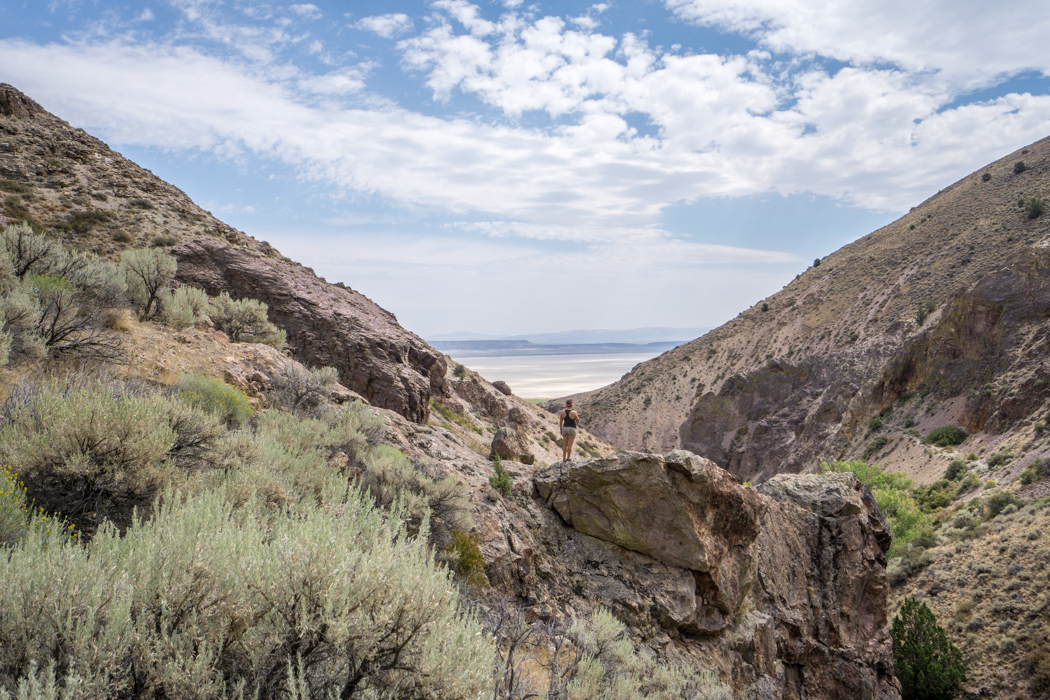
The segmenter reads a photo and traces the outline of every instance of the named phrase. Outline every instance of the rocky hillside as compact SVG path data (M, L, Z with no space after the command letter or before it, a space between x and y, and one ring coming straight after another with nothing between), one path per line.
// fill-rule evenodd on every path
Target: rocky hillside
M327 283L263 244L220 223L176 190L50 114L8 85L0 89L0 176L5 222L23 220L70 248L116 257L130 247L158 246L178 257L178 280L217 293L262 299L270 306L270 318L287 331L291 353L308 365L334 365L344 386L333 386L313 412L321 417L365 412L383 423L352 446L303 444L302 455L323 449L322 463L299 467L300 453L276 470L254 441L283 424L297 441L293 418L275 400L283 376L300 365L270 347L234 342L204 321L182 331L112 310L110 328L130 362L90 370L134 388L109 397L154 395L167 406L176 400L168 388L183 372L217 378L244 391L259 414L245 428L221 428L222 451L182 456L192 466L155 473L191 490L216 477L283 505L304 497L292 491L333 475L372 493L378 505L430 501L436 555L453 568L504 665L496 669L493 682L509 698L547 691L580 655L565 644L585 644L584 626L602 609L627 624L626 637L641 652L620 662L635 669L652 660L713 673L696 681L694 696L781 699L860 697L899 699L887 634L886 525L868 490L850 475L790 475L772 479L758 488L745 487L710 461L681 450L661 456L623 452L584 432L577 463L553 463L559 453L550 415L446 359L396 323L392 316L350 289ZM128 525L132 501L100 497L78 504L75 489L58 489L47 464L34 473L29 496L57 498L55 510L78 513L86 533L106 518ZM8 396L36 376L69 377L68 367L37 356L0 369L2 388ZM145 510L159 482L132 502ZM507 474L501 483L494 463L498 455ZM256 469L266 484L237 472ZM122 473L97 487L112 490ZM201 678L216 671L202 659Z
M665 451L679 446L710 458L743 480L763 480L779 473L810 470L823 460L865 458L928 483L940 478L952 454L920 442L932 427L962 425L972 436L957 449L980 455L1008 448L1016 458L998 479L1009 479L1044 451L1036 425L1050 406L1050 321L1050 214L1041 213L1050 197L1050 139L1044 139L977 171L935 195L898 220L818 261L783 289L712 332L641 365L613 385L574 397L593 432L628 449Z
M339 372L341 382L377 406L389 408L414 421L425 422L429 416L431 399L451 396L445 382L447 363L443 355L400 326L393 315L357 292L340 285L329 284L310 269L283 257L272 247L230 227L193 203L183 192L111 150L106 144L56 117L10 85L0 83L0 225L28 221L35 230L60 238L67 247L113 257L124 249L149 246L169 249L179 260L179 280L217 294L225 290L236 298L255 297L269 304L271 319L287 331L291 355L311 366L334 366Z

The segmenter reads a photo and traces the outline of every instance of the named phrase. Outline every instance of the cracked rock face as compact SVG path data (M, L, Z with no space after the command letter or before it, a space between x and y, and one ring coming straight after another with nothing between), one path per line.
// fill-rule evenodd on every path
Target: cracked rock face
M630 452L578 464L558 463L533 477L539 497L573 530L639 554L653 562L633 575L633 586L650 599L654 617L686 653L701 653L737 670L741 688L765 698L899 698L886 617L885 553L890 543L889 531L869 491L852 474L777 476L757 489L745 488L712 462L678 449L664 457ZM660 571L658 579L642 573Z
M340 383L366 398L374 406L390 409L419 424L428 420L430 396L446 394L447 363L443 355L400 326L394 316L359 293L321 280L312 270L282 258L216 239L201 237L171 250L178 260L178 281L205 289L212 296L225 291L235 298L256 298L268 304L270 319L286 330L290 353L307 367L332 366L338 370Z

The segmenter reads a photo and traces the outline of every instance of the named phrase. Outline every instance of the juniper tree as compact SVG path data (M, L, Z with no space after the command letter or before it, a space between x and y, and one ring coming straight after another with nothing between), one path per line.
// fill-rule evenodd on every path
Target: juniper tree
M945 631L937 622L934 614L927 605L907 597L891 627L891 633L896 674L902 686L903 700L948 700L953 697L959 685L965 678L965 669L960 650L948 640Z

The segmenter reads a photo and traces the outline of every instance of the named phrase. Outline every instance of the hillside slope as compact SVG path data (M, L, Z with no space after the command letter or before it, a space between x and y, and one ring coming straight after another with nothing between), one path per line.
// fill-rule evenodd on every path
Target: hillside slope
M72 249L113 257L124 249L149 246L169 249L180 260L179 281L204 288L211 293L227 292L236 298L260 298L270 306L270 318L288 332L288 348L296 358L311 366L334 366L339 372L341 382L379 407L392 409L416 422L426 422L432 396L449 396L444 379L448 365L442 354L399 325L394 315L347 287L327 283L308 268L283 257L269 245L232 228L195 204L185 193L110 149L106 144L53 115L10 85L0 85L0 226L26 220L39 232L46 231Z
M956 423L974 434L959 450L978 452L1001 446L1024 452L1033 436L1032 427L1050 399L1047 310L1050 306L1050 215L1032 216L1028 203L1050 197L1050 139L1043 139L958 181L887 226L852 243L819 261L779 292L702 337L641 365L613 385L574 397L591 430L625 449L664 451L678 446L705 455L742 479L761 480L777 473L807 471L824 459L875 458L926 483L940 477L951 455L921 444L919 438L933 427ZM877 416L885 427L871 429ZM1016 461L1011 474L1025 466Z

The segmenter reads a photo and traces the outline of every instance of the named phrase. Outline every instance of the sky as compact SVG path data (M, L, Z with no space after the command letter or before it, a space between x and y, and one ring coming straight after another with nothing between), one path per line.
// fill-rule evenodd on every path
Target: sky
M393 311L405 327L425 337L457 331L509 334L650 326L716 326L775 291L822 256L889 222L961 177L1050 133L1050 17L1043 2L967 0L654 0L588 2L345 0L341 2L261 3L229 0L0 0L0 78L179 188L223 220Z

